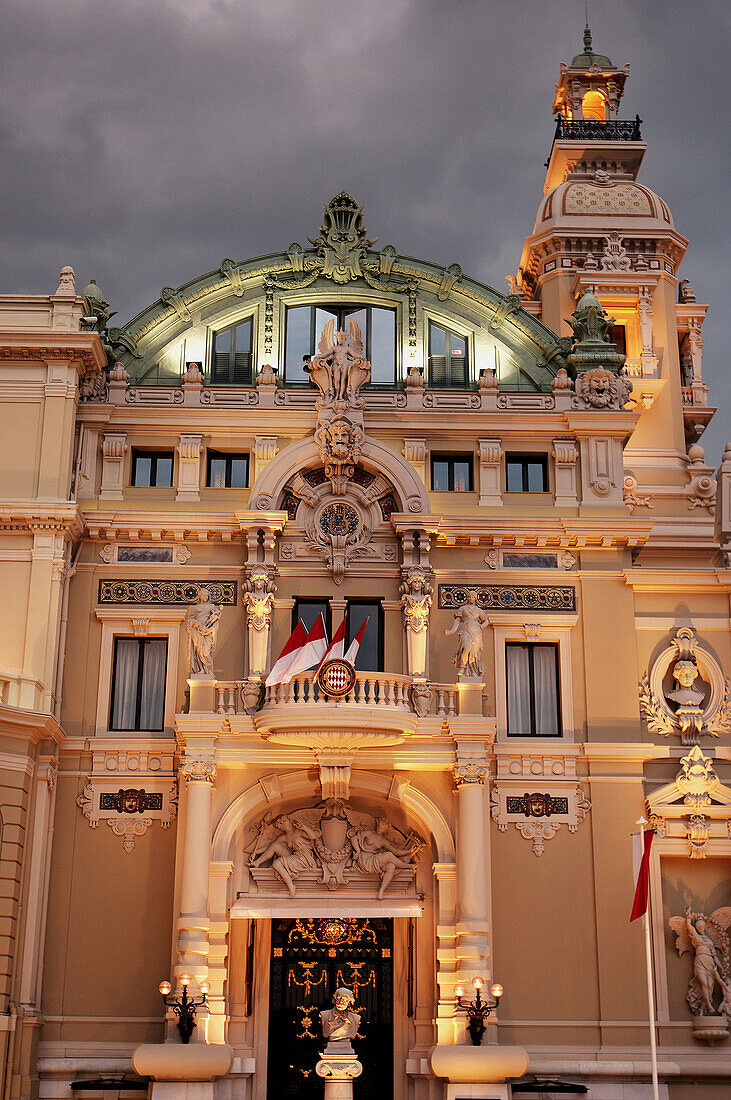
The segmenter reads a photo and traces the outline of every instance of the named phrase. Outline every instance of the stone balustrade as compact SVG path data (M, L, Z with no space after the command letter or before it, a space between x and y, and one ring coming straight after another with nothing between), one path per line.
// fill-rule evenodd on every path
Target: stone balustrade
M343 697L331 698L322 693L315 682L315 674L312 670L295 676L287 683L262 688L261 707L299 705L304 706L329 704L338 705L347 704L368 707L399 708L410 711L414 710L412 699L412 681L410 677L394 673L359 671L352 691ZM242 689L250 683L244 680L228 681L218 680L215 689L216 713L234 715L245 711ZM458 712L458 690L456 685L430 684L431 694L429 713L441 717L455 716Z

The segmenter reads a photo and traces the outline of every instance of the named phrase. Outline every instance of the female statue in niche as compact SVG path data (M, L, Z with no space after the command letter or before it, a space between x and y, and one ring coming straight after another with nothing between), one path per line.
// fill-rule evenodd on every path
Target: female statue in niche
M489 623L489 617L477 604L477 594L473 591L469 591L466 603L456 610L452 627L444 633L448 636L457 632L458 638L458 649L453 661L460 675L476 677L484 674L484 666L482 661L483 643L482 631Z

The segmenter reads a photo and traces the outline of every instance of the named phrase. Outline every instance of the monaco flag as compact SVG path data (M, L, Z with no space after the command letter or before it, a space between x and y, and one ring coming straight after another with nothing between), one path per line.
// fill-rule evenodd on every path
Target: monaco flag
M649 884L649 862L652 843L655 833L651 829L639 834L633 834L633 861L636 887L630 922L644 915L648 908Z
M307 632L300 618L288 640L265 680L265 686L273 686L281 683L285 674L302 648L306 640Z
M286 683L299 673L318 666L328 648L327 635L323 616L321 612L308 634L304 643L295 655L294 659L285 671L282 678L282 682Z
M369 615L363 623L344 656L344 659L355 666L356 658L359 649L370 617Z
M344 618L337 630L329 646L326 650L318 666L318 670L325 661L334 658L342 658L344 655L344 651L346 628L346 619Z

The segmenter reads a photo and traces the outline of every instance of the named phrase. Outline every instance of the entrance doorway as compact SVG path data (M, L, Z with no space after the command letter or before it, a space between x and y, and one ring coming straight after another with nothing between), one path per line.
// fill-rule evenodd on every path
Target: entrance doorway
M392 974L393 922L386 918L357 919L331 917L319 919L272 920L272 940L268 1060L268 1100L322 1098L323 1082L314 1071L324 1044L320 1028L319 1010L330 1007L334 990L343 985L353 990L356 998L355 1009L362 1017L358 1035L353 1041L355 1053L363 1065L363 1075L354 1081L355 1100L392 1100L393 1086Z

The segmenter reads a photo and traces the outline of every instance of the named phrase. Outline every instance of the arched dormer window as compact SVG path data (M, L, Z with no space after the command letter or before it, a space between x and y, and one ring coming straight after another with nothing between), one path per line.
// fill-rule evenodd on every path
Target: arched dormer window
M303 356L315 354L320 336L325 326L330 320L335 319L336 329L348 329L348 322L352 319L358 324L363 335L366 356L371 364L371 384L388 386L395 384L396 352L396 309L372 306L344 305L313 305L288 307L286 313L285 362L285 380L287 384L308 383L308 376L303 368Z
M214 385L253 385L253 321L251 317L233 326L213 333L209 371L209 382Z
M604 96L599 90L589 90L584 95L582 101L582 108L583 118L602 122L606 121L606 101Z

